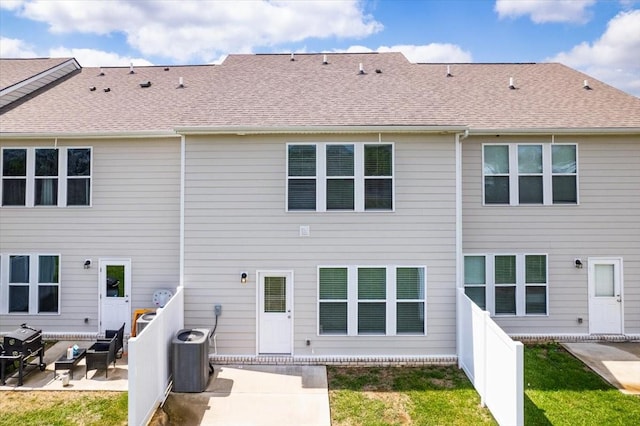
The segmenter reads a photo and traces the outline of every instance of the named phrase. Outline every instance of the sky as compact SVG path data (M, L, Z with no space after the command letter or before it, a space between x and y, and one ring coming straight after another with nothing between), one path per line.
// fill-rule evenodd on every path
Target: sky
M219 63L230 53L311 53L400 51L412 62L560 62L640 98L640 0L318 0L312 1L242 0L0 0L0 57L75 57L83 67L106 66L195 64Z

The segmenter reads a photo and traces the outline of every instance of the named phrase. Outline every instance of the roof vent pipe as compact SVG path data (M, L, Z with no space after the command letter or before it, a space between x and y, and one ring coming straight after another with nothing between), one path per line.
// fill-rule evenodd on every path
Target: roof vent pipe
M586 90L591 90L593 89L589 86L588 82L589 81L585 79L583 82L583 88Z
M184 82L183 77L179 77L179 81L178 88L184 88Z
M362 63L359 63L359 74L364 75L365 73L364 68Z
M100 69L99 76L104 76L105 74L102 67Z
M325 55L327 54L323 55L323 65L327 65L328 63L327 59L327 55Z
M510 77L509 82L509 89L513 90L517 88L515 86L514 83L514 78L512 77Z
M291 53L290 60L291 61L295 61L294 54L295 53Z
M446 76L448 77L452 77L450 65L447 65L447 72Z

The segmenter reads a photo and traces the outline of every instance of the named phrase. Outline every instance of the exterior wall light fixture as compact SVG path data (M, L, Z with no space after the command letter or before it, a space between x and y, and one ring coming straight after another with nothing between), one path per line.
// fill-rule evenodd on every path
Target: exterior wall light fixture
M246 272L242 272L241 275L241 281L240 279L241 284L245 284L247 283L248 275Z

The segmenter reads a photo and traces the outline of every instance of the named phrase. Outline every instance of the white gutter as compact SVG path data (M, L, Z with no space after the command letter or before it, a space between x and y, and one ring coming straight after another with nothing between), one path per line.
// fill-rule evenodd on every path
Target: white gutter
M470 128L470 135L477 136L489 135L493 136L498 135L510 135L519 136L547 134L576 135L599 135L604 134L619 135L640 134L640 127L613 127L609 128L603 127L597 127L593 128L533 128L493 129L476 129Z
M370 126L361 125L357 126L272 126L234 126L212 127L197 126L191 127L177 127L174 129L177 133L187 135L218 135L222 134L245 135L286 134L363 134L386 133L445 133L462 132L468 129L466 126L395 126L391 125L379 126Z
M462 207L462 140L469 136L469 131L467 130L463 133L456 133L455 136L455 249L456 253L455 258L456 303L456 355L458 355L458 365L461 366L461 359L459 355L459 349L461 346L461 339L462 333L460 321L461 316L459 310L459 298L458 289L463 288L463 272L464 266L462 245L463 245Z
M180 286L184 286L185 240L185 185L186 163L186 138L183 134L181 137L180 152L180 219L179 228L180 226L179 235L179 280Z
M44 133L32 132L25 133L17 132L0 132L0 139L50 139L54 138L61 139L85 139L89 138L96 139L114 139L137 138L147 138L151 137L158 138L175 138L180 136L175 132L170 130L168 131L141 131L119 132L103 132L59 133L54 133L48 132Z

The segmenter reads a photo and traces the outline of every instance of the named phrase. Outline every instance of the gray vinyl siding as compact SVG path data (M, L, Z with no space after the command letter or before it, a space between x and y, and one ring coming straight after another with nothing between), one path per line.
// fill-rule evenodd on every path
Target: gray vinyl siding
M579 205L529 206L482 206L482 143L513 142L550 142L551 136L542 136L535 138L468 138L463 144L463 252L468 253L547 253L549 277L549 315L544 317L496 317L497 322L508 332L515 334L587 334L589 330L587 257L623 257L625 333L640 334L640 135L590 137L582 136L555 136L555 143L577 143L578 149ZM582 269L574 268L574 258L580 258L586 266ZM583 324L578 324L578 318L584 318Z
M131 310L152 307L152 292L159 288L175 288L179 283L180 146L180 138L167 139L69 140L57 139L58 147L79 146L92 148L93 163L92 178L92 207L15 208L11 207L0 208L0 253L4 256L16 253L48 253L61 254L60 315L0 315L0 331L14 330L20 323L26 322L47 332L98 332L98 292L99 258L131 258L132 282ZM2 147L39 147L53 145L53 141L12 141L2 140ZM85 258L93 261L90 269L83 269ZM86 325L84 318L90 318Z
M256 272L260 270L290 270L294 272L294 355L372 355L379 354L430 355L455 354L455 157L453 136L418 136L384 135L384 141L395 142L395 212L286 212L286 143L294 142L378 142L378 134L370 136L302 136L187 137L186 150L185 213L185 326L214 327L213 304L222 304L217 333L218 354L241 355L256 355ZM427 336L319 336L317 320L317 267L323 265L407 265L427 267ZM299 237L300 225L310 226L310 237ZM245 270L249 275L248 284L240 284L240 275Z

